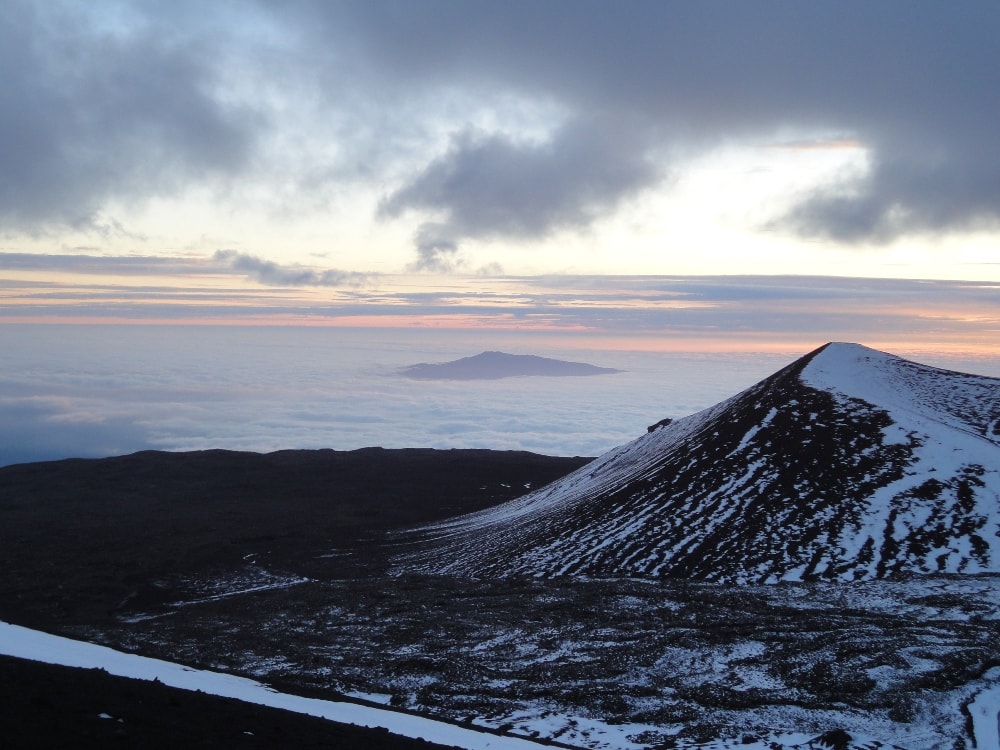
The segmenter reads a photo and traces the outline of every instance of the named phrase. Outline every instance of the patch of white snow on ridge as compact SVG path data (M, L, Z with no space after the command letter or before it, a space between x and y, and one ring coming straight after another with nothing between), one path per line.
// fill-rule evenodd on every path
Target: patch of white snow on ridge
M649 743L639 739L645 735L661 736L667 732L661 727L649 724L623 723L607 723L589 716L555 713L540 706L536 706L485 719L474 719L472 723L483 726L511 725L518 731L557 741L565 746L584 748L591 750L643 750L649 747ZM679 727L674 727L673 732L679 731Z
M761 422L751 427L742 439L736 448L732 451L731 455L742 451L759 432L771 423L778 412L777 408L772 407Z
M253 680L228 674L196 669L165 661L122 652L103 646L53 635L6 623L0 621L0 654L29 660L78 668L103 669L112 675L145 680L157 680L167 686L230 698L267 707L285 710L358 726L387 729L390 733L472 750L536 750L542 745L524 738L490 734L415 715L344 702L322 700L281 693Z
M811 360L801 373L801 381L815 388L863 400L889 411L896 423L905 428L914 422L934 432L944 427L964 432L994 446L1000 446L1000 439L990 432L991 423L1000 416L1000 379L948 371L913 362L856 344L831 343ZM991 414L974 413L984 408Z
M985 566L964 549L934 549L922 563L927 572L1000 572L1000 443L987 431L991 414L1000 413L1000 379L956 373L925 366L855 344L830 344L810 361L800 374L803 384L831 393L837 399L859 399L885 411L893 422L883 430L885 445L912 443L912 461L903 477L877 490L869 500L870 510L865 523L854 528L854 537L838 540L848 550L869 538L876 540L884 538L890 512L896 511L899 534L920 525L930 511L910 495L926 483L959 481L973 468L977 473L974 516L985 521L980 537L989 548ZM932 561L939 556L945 561L943 570L935 570ZM868 570L870 576L879 561L873 559ZM908 498L902 505L896 498ZM959 540L950 540L960 548Z

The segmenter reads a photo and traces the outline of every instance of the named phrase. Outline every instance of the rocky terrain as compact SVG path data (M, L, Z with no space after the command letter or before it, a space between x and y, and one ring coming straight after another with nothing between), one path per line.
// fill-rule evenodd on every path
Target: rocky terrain
M1000 682L1000 577L930 576L901 581L781 584L760 586L637 580L508 578L475 580L446 576L410 576L314 581L254 592L243 578L229 583L232 596L209 598L191 581L170 583L172 603L120 612L117 622L96 627L79 624L64 631L84 639L202 667L248 675L293 692L353 696L454 721L595 750L654 748L793 747L835 730L869 742L915 750L974 747L968 703Z
M143 607L194 614L206 605L243 604L305 584L313 577L362 579L380 576L385 564L380 540L384 530L490 505L546 483L590 460L585 458L553 458L520 452L364 449L359 451L285 451L264 455L226 451L183 453L146 452L118 458L31 463L0 468L0 619L56 633L114 632ZM173 748L190 744L201 747L366 747L405 750L431 745L380 731L372 731L107 674L0 657L0 734L4 748L104 747ZM180 645L160 651L166 659L185 658Z

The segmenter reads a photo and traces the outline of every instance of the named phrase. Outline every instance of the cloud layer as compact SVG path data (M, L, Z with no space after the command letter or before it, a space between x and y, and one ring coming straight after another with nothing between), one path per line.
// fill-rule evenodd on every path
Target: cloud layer
M214 260L220 262L235 271L245 273L251 278L266 286L327 286L331 287L348 286L358 286L364 284L368 277L364 274L330 269L319 271L310 268L283 266L273 261L263 259L253 255L232 250L219 250L214 253Z
M525 449L548 454L593 455L635 438L661 418L685 416L737 393L823 341L818 340L774 354L622 351L616 337L589 343L590 350L571 349L575 340L514 332L349 330L341 329L138 326L43 326L0 326L0 382L0 465L38 460L112 455L145 449L186 450L217 448L263 451L291 448L407 447ZM484 348L584 361L625 371L593 378L515 378L491 381L415 381L400 375L399 368L419 362L441 362L476 353ZM1000 358L967 362L946 357L919 360L947 367L1000 375Z
M118 217L152 199L208 190L220 200L245 201L249 184L273 204L325 207L334 193L382 186L381 218L416 216L416 267L442 269L455 264L465 240L533 242L562 230L584 230L666 179L689 158L728 144L769 142L780 137L848 136L863 143L870 157L867 174L800 194L772 228L847 244L888 242L903 236L995 229L1000 221L1000 92L994 72L1000 68L1000 6L991 0L954 3L844 2L717 4L555 2L456 3L445 0L337 2L245 0L205 7L191 2L138 5L107 0L42 4L13 0L0 9L0 63L5 73L0 100L0 231L40 235L73 226L108 232L131 231Z
M456 358L482 343L480 336L458 333L440 335L411 333L402 347L395 332L304 329L174 328L80 326L0 327L0 341L8 355L0 363L0 376L7 383L0 407L0 464L78 456L94 457L150 448L177 450L224 448L265 451L283 448L434 447L473 447L587 455L605 450L645 430L647 410L657 415L666 406L661 399L662 379L647 370L608 376L602 388L577 382L588 378L537 378L515 383L417 383L400 375L398 367L420 361ZM687 398L711 397L726 385L700 383L701 393ZM591 414L602 404L610 411L597 423ZM684 394L677 393L670 408L684 408ZM525 346L523 337L518 344L508 339L505 346ZM653 400L642 405L640 392Z
M488 336L504 330L575 336L582 342L605 338L618 343L612 348L774 350L775 346L814 346L830 340L854 340L877 346L978 351L994 350L1000 325L1000 286L993 282L786 276L545 276L451 277L446 284L421 283L417 277L350 273L280 263L235 251L220 251L214 259L21 254L0 253L0 324L47 322L212 323L224 325L309 325L350 328L477 330Z

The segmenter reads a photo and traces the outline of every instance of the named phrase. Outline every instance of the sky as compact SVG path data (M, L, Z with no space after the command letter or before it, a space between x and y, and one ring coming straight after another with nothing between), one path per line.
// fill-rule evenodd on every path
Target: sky
M1000 146L997 141L1000 8L993 2L630 3L590 2L349 2L226 0L218 2L10 1L0 11L0 53L4 74L0 131L0 230L6 252L201 258L253 256L263 263L307 266L326 282L356 274L443 271L490 274L673 274L762 273L999 280Z
M557 351L803 353L829 340L849 340L901 353L1000 357L1000 45L1000 7L994 2L663 2L287 1L9 0L0 6L0 324L6 347L26 345L20 328L57 327L38 338L59 341L63 325L75 325L98 351L116 325L395 331L398 342L431 330L468 343L467 356L521 334L519 354ZM46 360L59 373L74 363Z

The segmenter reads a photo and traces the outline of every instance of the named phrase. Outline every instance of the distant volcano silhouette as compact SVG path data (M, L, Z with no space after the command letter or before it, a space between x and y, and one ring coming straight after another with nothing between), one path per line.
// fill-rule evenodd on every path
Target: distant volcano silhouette
M600 367L585 363L564 361L531 355L517 355L494 351L488 351L477 355L445 363L420 363L402 369L401 373L407 377L421 379L477 380L486 379L497 379L520 376L584 376L616 373L622 371L612 368Z

